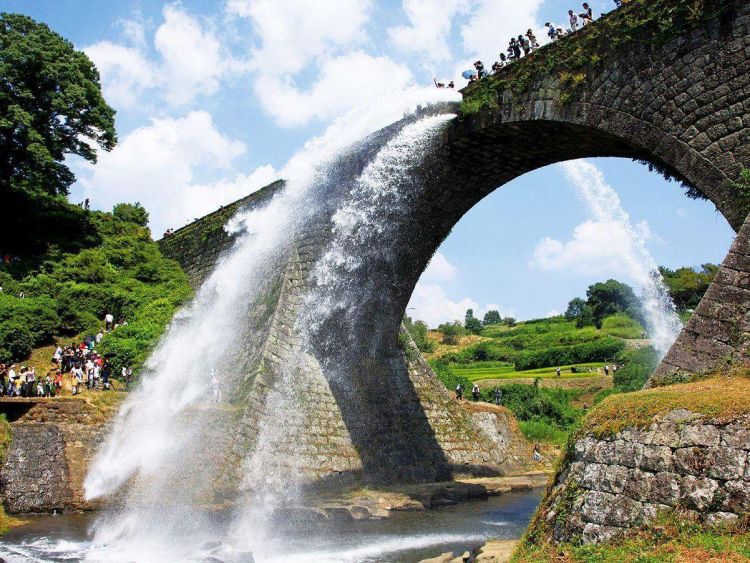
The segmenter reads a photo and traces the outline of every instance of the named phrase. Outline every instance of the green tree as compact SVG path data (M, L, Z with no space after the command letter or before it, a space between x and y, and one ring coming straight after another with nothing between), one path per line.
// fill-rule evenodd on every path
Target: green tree
M702 298L719 269L718 265L708 263L702 265L700 270L686 267L674 270L664 267L659 268L661 275L675 305L680 312L695 308Z
M414 341L419 350L424 353L428 353L434 351L434 344L427 337L428 328L425 322L420 320L414 321L408 315L403 318L404 325Z
M587 305L586 301L580 298L576 297L569 302L567 309L564 315L567 320L575 320L581 318L584 314L586 310Z
M465 321L464 326L467 331L473 334L480 334L483 328L482 324L480 320L474 316L473 309L467 309L465 316Z
M457 320L452 323L445 323L440 325L438 329L442 334L442 343L450 345L454 345L458 343L459 339L464 333L464 329L460 322Z
M115 146L114 110L106 104L101 92L99 72L84 52L76 51L71 43L49 29L46 25L19 14L1 13L0 18L0 188L4 193L13 188L33 194L66 195L76 176L63 162L67 155L77 155L90 162L96 162L96 152L90 141L109 151Z
M484 316L483 321L484 326L492 325L496 325L501 323L502 319L500 313L496 310L489 310Z
M0 199L3 203L4 220L0 222L0 239L4 253L26 256L45 254L52 245L63 251L74 251L97 245L100 240L87 210L69 203L66 196L75 176L65 163L65 158L73 154L91 162L96 162L96 146L109 151L115 146L114 112L103 99L97 70L85 54L74 49L72 44L48 28L24 15L0 13ZM23 260L24 267L29 267L31 260Z
M116 220L134 223L145 228L147 226L149 218L149 213L138 201L134 204L120 203L114 206L113 211L113 216Z
M628 285L618 281L611 279L605 282L601 282L591 285L587 291L587 305L591 307L595 325L599 326L604 318L615 313L624 312L639 321L642 316L640 304L632 288Z

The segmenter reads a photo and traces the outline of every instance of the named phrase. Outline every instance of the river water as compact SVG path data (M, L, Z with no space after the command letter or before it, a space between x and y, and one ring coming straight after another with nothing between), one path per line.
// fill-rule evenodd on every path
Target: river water
M256 562L337 562L414 562L448 551L461 552L480 546L488 539L512 539L520 537L539 501L542 489L524 493L511 493L481 501L477 501L421 512L394 513L391 518L380 520L317 523L286 533L283 524L278 526L275 537L270 537L261 549L253 554ZM95 545L91 527L95 517L92 513L37 517L28 524L12 530L0 540L0 557L9 562L134 561L126 555L110 551L106 545ZM248 554L234 551L230 545L216 540L183 561L237 562L250 560Z

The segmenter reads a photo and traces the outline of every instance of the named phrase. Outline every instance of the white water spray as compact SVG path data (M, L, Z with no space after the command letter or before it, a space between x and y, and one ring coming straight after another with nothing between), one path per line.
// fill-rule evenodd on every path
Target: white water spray
M262 298L281 256L285 253L298 228L312 215L318 203L310 195L313 187L335 171L334 161L343 151L367 135L401 119L421 105L458 100L456 93L435 89L418 89L354 110L331 125L324 135L311 141L281 171L287 186L262 208L238 214L227 227L239 235L234 247L219 262L190 305L179 313L147 363L141 385L129 396L114 422L113 429L95 459L84 483L88 499L111 495L128 484L121 509L104 514L97 522L94 546L110 546L113 559L118 553L127 559L142 561L177 560L190 557L207 537L227 535L196 513L195 505L201 503L201 495L214 478L217 468L196 461L194 453L215 437L210 428L216 424L217 409L205 407L211 401L213 369L220 380L225 399L232 395L234 385L243 378L242 364L237 362L247 344L248 329L245 320L254 302Z
M683 327L659 272L657 263L648 251L644 235L634 227L628 214L623 208L619 197L615 191L606 181L601 171L594 165L584 160L567 161L560 165L596 221L617 226L626 234L627 243L620 257L631 276L642 287L641 302L646 315L651 341L661 357L665 356Z

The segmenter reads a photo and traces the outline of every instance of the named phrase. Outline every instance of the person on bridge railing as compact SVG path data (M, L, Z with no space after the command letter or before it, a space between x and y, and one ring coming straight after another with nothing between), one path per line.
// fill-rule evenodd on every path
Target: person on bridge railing
M593 23L593 11L587 2L583 2L582 7L584 8L584 12L580 14L581 19L584 26Z
M574 12L572 9L568 11L569 16L570 30L575 33L578 29L578 17Z
M529 40L523 35L519 35L517 41L524 53L524 56L528 56L531 51L531 44Z
M528 29L526 33L526 36L529 40L532 51L538 49L540 46L538 42L537 38L533 32L532 29Z

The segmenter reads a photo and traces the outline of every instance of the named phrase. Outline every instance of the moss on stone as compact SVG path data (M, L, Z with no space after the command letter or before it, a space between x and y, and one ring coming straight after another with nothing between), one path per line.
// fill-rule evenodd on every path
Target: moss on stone
M648 389L632 393L614 395L607 398L591 410L584 420L578 435L591 434L598 436L612 435L628 427L644 428L650 425L657 416L664 415L675 409L684 409L717 422L726 422L745 415L750 415L750 372L737 370L725 375L718 375L700 381Z

